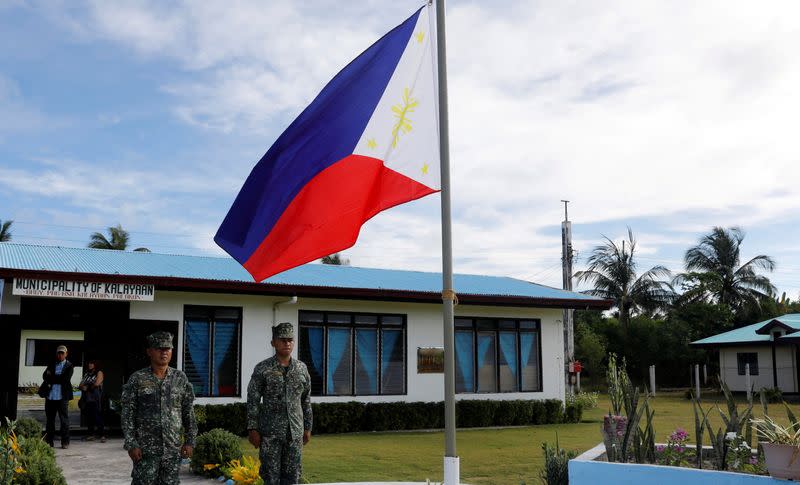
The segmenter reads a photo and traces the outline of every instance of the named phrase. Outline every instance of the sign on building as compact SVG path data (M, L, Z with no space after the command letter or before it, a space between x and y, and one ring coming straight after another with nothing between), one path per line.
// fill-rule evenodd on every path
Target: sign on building
M13 282L12 295L29 296L86 299L134 301L154 301L154 285L145 284L113 283L90 282L62 280L15 278Z

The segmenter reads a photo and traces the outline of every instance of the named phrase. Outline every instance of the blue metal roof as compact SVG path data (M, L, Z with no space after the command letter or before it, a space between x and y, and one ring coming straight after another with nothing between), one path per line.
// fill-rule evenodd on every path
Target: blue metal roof
M758 330L773 322L778 322L796 331L800 331L800 313L794 313L773 318L760 322L692 342L693 345L728 345L738 343L762 343L771 341L771 335L757 333Z
M230 257L193 256L52 246L30 245L6 242L0 244L0 269L17 270L148 277L164 277L203 280L253 283L252 278L242 266ZM284 272L263 281L264 285L274 284L299 286L441 293L442 278L440 273L315 264L307 264ZM508 277L456 274L453 279L456 292L463 295L500 296L560 300L579 300L597 304L601 299L580 293L567 291Z

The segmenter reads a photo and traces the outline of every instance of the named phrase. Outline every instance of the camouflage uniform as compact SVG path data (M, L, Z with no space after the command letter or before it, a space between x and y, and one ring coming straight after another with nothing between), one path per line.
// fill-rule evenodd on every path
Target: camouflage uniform
M182 371L168 367L164 379L160 380L153 372L152 366L133 373L123 389L121 424L125 439L124 446L126 450L140 448L142 452L142 460L134 464L132 474L132 485L170 485L179 483L180 449L182 444L194 446L197 433L197 426L193 407L194 395L193 388ZM151 348L161 348L172 347L172 335L166 332L157 332L147 338ZM181 440L181 428L183 428L183 444Z
M256 365L248 386L247 411L247 427L251 430L257 430L261 435L261 443L259 453L261 464L260 473L265 485L282 485L299 483L301 474L301 459L304 431L311 431L313 418L310 400L310 378L306 365L302 362L292 358L287 368L283 367L275 356L263 361ZM291 324L283 323L273 328L273 338L294 338Z

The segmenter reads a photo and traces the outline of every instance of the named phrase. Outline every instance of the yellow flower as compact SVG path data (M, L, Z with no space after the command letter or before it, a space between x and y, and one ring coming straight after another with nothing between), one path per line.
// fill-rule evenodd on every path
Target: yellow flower
M10 436L11 444L11 448L15 454L20 454L21 452L18 442L18 439L15 433L12 431Z
M15 474L22 474L26 473L25 469L20 466L17 466L15 469Z
M219 464L205 464L203 467L204 470L208 471L216 468L219 467Z
M231 477L237 484L254 485L259 482L260 477L259 475L260 461L252 456L244 456L241 461L237 460L232 460L228 469Z

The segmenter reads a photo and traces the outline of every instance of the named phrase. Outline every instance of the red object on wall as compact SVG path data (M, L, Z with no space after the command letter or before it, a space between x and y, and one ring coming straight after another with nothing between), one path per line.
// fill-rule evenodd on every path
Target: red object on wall
M577 373L578 373L582 371L582 365L580 361L575 361L574 364L574 372Z

